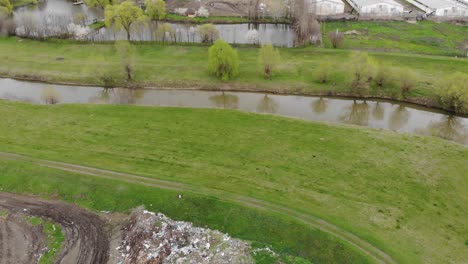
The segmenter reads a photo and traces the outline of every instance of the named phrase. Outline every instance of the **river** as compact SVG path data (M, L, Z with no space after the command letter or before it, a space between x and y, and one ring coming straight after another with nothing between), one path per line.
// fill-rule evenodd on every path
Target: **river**
M288 95L277 95L261 93L241 92L227 92L173 89L133 89L119 88L107 89L100 87L89 87L66 85L52 85L35 82L20 81L0 78L0 99L31 102L37 104L45 104L43 93L46 87L51 87L58 93L58 103L125 104L155 106L236 109L244 111L285 116L315 121L356 125L365 127L430 136L435 136L463 144L468 146L468 118L459 116L443 111L410 104L390 101L372 100L357 100L340 98Z

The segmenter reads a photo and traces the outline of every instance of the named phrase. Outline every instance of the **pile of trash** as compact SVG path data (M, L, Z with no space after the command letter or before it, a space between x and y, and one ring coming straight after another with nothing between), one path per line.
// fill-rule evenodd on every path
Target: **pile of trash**
M189 222L175 221L160 213L156 213L150 212L141 207L134 210L122 228L122 240L119 247L117 248L122 258L121 264L134 263L178 263L217 263L221 264L236 263L242 263L249 264L254 262L251 256L251 248L249 243L229 237L229 236L218 231L203 228L195 227Z

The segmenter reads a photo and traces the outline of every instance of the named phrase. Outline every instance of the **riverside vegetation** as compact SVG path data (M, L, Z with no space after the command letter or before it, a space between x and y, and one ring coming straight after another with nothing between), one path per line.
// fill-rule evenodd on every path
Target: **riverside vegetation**
M313 94L335 94L385 97L410 100L427 104L438 105L460 112L466 112L467 86L459 81L460 101L465 106L456 108L454 103L441 100L443 104L437 103L440 91L444 86L441 80L453 75L453 78L463 78L468 70L466 59L435 56L425 56L409 54L372 52L355 52L338 49L326 49L307 47L289 49L279 48L282 60L277 63L273 82L258 72L258 59L259 49L255 47L240 46L235 49L239 57L239 73L237 77L228 81L223 81L208 72L208 47L201 45L173 46L150 43L133 44L131 82L128 82L128 72L122 65L122 57L113 44L101 43L80 43L69 41L55 41L39 42L9 37L0 38L0 60L9 62L0 66L0 74L4 77L24 78L52 82L67 82L96 85L149 86L191 88L248 90L290 93ZM355 80L363 73L367 79ZM352 71L356 68L363 72Z

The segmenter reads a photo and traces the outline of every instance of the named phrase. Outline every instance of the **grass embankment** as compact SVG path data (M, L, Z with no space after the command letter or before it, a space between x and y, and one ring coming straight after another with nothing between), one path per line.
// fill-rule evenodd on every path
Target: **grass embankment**
M112 180L103 179L66 172L54 169L41 167L32 164L0 160L0 187L4 190L21 193L43 195L41 196L58 198L96 210L108 210L127 213L133 208L143 205L149 210L162 212L173 218L192 222L196 225L221 230L233 236L253 241L253 248L261 248L272 245L280 254L279 258L285 263L297 263L308 264L306 260L295 256L301 256L318 263L328 263L332 262L347 263L369 263L369 260L342 242L316 229L312 229L286 217L240 206L236 204L218 200L217 198L184 193L182 200L177 198L177 192L143 186ZM276 263L277 258L258 253L257 259L259 264ZM54 241L60 242L60 239L50 239L49 248L60 243L50 244ZM50 235L51 238L58 237Z
M422 21L415 24L402 21L350 21L346 22L324 22L322 25L322 31L324 32L325 46L331 48L331 44L327 38L328 32L338 29L342 32L354 30L358 31L360 35L346 35L342 48L349 49L395 52L401 52L417 54L445 55L452 56L467 56L468 48L468 26L464 26L454 25L450 23L438 23L431 21Z
M279 68L279 73L270 80L266 80L259 74L257 65L258 47L237 47L240 58L240 75L235 80L223 82L208 73L207 66L208 46L169 46L152 43L136 45L134 77L133 85L138 86L181 87L219 89L231 89L310 94L349 94L345 78L349 68L350 51L317 48L311 47L288 49L280 49L282 59ZM0 64L0 76L27 78L53 82L69 82L98 85L103 83L101 77L105 74L116 74L123 71L112 44L98 44L55 41L40 42L13 38L0 38L0 60L5 63ZM412 99L434 95L437 81L456 71L468 72L468 63L466 59L462 59L443 57L385 53L370 53L369 56L377 62L383 64L388 64L396 69L410 69L415 72L417 83L415 87L407 96ZM323 84L315 77L318 67L325 62L332 64L331 82ZM383 89L374 86L369 91L370 95L400 98L398 87Z
M31 225L36 226L42 225L43 231L47 238L47 250L41 257L38 264L50 264L54 263L65 239L61 229L60 225L57 225L52 222L36 217L32 216L27 219ZM5 181L10 177L2 174L2 178L6 176ZM4 183L3 179L1 183ZM11 166L11 163L8 165Z
M0 125L0 150L137 174L147 177L183 182L196 187L204 187L231 192L271 202L323 218L366 239L403 263L452 262L463 262L467 254L465 221L468 216L468 202L466 194L468 164L467 160L468 148L439 139L350 127L312 123L277 117L243 113L234 111L123 106L73 105L40 106L18 103L0 102L2 121ZM142 192L141 196L128 196L102 203L103 207L114 208L119 205L125 206L124 198L134 202L146 195ZM15 189L30 181L25 176ZM81 184L70 184L75 188ZM42 186L38 179L37 186Z

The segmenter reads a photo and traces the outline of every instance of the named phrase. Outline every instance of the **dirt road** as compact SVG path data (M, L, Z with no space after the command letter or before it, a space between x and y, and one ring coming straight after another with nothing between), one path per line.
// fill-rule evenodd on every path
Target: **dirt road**
M102 263L106 263L108 259L109 249L109 243L108 236L104 229L104 222L99 216L73 204L57 201L48 201L29 196L22 196L9 193L0 193L0 211L7 212L7 216L0 219L0 264L12 263L37 263L39 257L47 244L44 235L39 227L34 227L25 223L23 215L35 216L52 221L60 225L65 237L62 250L58 255L57 263L72 264Z
M222 200L232 201L246 206L290 216L312 227L317 228L341 239L352 245L359 250L373 259L378 263L397 263L391 256L363 239L324 220L309 214L302 213L290 208L249 197L239 195L223 191L200 187L195 188L189 185L180 183L148 178L136 175L128 174L67 163L39 159L12 153L0 152L0 159L7 159L28 162L41 166L48 167L95 177L104 178L115 179L135 184L184 192L189 192L198 194L215 196Z

